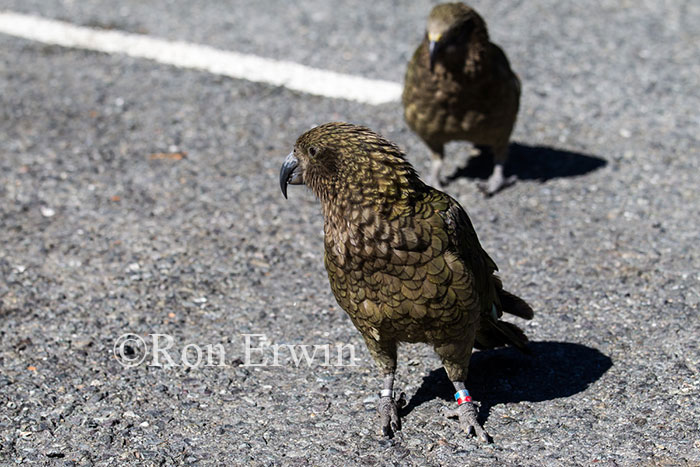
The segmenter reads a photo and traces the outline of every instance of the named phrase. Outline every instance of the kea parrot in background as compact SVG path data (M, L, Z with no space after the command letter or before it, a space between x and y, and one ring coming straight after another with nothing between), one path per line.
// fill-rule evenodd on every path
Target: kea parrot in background
M482 248L465 210L450 196L423 183L398 146L367 128L346 123L328 123L312 129L300 136L281 167L280 180L282 191L286 199L288 185L305 184L320 199L324 220L325 265L333 294L361 334L384 379L379 405L383 434L390 435L401 428L393 388L397 359L397 344L423 342L433 346L457 392L458 405L456 411L463 429L485 441L489 438L477 420L477 413L465 386L472 347L487 348L508 344L527 351L527 337L516 325L500 320L504 311L529 320L534 313L526 302L505 290L495 273L497 266Z
M520 80L511 69L508 59L500 47L490 41L485 22L477 12L463 3L447 3L435 6L429 15L425 37L408 64L402 98L405 119L409 127L424 140L432 153L431 182L439 188L442 184L441 171L445 144L451 141L464 140L471 142L479 152L491 152L494 164L493 171L487 182L478 186L488 196L515 182L515 176L505 178L504 169L508 156L508 144L516 119L521 91Z

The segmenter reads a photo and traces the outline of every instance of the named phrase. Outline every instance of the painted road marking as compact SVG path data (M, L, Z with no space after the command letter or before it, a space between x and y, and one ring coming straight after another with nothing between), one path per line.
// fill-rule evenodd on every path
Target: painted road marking
M398 83L361 77L317 69L287 61L281 61L179 41L172 41L112 30L103 30L77 26L64 22L5 11L0 11L0 33L49 44L148 59L164 64L207 71L211 73L239 79L285 87L289 89L319 96L349 100L375 105L398 101L403 87Z

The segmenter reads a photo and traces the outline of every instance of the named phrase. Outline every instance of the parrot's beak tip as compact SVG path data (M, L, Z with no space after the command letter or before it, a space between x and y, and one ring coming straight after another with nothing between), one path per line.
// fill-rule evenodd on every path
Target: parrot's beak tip
M282 193L285 199L288 199L287 194L287 187L291 184L299 184L303 183L298 159L294 156L294 152L291 152L286 158L280 169L280 185Z

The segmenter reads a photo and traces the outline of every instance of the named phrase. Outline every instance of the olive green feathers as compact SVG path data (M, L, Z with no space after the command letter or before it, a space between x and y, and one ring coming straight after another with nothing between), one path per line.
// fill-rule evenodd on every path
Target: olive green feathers
M509 139L515 123L520 100L520 81L511 68L509 62L501 48L490 42L485 22L478 13L463 3L448 3L435 6L429 15L424 39L415 52L407 67L403 95L404 117L410 128L423 139L431 150L433 158L433 182L439 185L441 164L445 143L457 140L471 141L478 149L491 151L494 158L494 173L485 188L486 194L493 194L509 182L503 178L503 167L507 159Z
M328 123L312 129L301 136L282 166L280 181L284 193L288 184L306 184L320 200L325 222L325 264L333 295L363 336L373 356L383 371L393 371L397 342L426 342L455 354L454 363L445 366L452 380L465 377L475 336L477 346L488 346L510 344L525 349L527 338L517 327L499 320L504 310L530 320L533 312L525 302L503 290L499 279L494 275L497 266L482 248L466 212L452 197L423 183L397 146L367 128L344 123Z

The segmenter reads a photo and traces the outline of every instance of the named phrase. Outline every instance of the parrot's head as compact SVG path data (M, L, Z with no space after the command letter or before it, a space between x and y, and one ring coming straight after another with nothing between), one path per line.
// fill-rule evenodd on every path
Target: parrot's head
M301 135L295 143L293 151L286 157L280 172L280 183L282 192L286 199L288 185L306 184L318 198L324 201L335 199L339 196L356 194L368 198L389 196L410 179L417 179L416 173L397 146L368 128L341 122L333 122L318 126Z
M485 22L473 9L462 3L445 3L434 6L428 18L426 33L431 71L435 70L434 65L451 46L471 44L475 39L488 41Z

